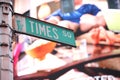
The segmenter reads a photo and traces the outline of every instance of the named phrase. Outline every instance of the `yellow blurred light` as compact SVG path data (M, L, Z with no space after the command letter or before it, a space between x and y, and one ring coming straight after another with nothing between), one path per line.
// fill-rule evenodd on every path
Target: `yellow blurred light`
M49 5L46 3L44 4L42 4L38 9L38 19L44 19L51 14L51 10Z

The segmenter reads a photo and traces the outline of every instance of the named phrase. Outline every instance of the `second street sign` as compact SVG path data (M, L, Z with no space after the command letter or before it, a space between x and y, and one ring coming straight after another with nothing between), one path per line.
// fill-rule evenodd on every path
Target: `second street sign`
M66 44L72 46L76 46L75 41L74 33L73 31L66 28L64 28L60 26L48 23L44 21L42 21L32 18L23 16L19 14L15 14L14 16L15 22L15 28L16 32L26 34L31 36L35 36L36 37L45 39L61 43Z

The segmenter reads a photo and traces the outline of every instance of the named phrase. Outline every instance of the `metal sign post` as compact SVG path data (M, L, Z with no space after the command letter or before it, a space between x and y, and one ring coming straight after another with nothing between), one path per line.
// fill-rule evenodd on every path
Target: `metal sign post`
M13 54L12 56L11 45L11 39L12 33L11 29L12 23L12 10L13 12L12 5L12 1L10 0L0 0L0 80L13 80L13 69L12 58Z

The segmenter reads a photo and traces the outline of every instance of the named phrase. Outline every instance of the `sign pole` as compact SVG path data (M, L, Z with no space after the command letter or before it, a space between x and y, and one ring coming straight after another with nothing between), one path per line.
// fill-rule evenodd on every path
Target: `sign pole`
M0 0L0 80L13 80L13 61L12 63L13 57L11 47L12 36L12 32L11 27L12 29L11 25L12 27L12 15L13 9L12 4L12 0Z

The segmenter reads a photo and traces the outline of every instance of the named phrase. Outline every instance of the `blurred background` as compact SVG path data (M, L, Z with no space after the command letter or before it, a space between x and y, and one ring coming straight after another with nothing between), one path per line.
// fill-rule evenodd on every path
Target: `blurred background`
M45 18L45 16L47 16L55 10L59 8L60 6L60 1L58 0L13 0L14 2L14 11L17 13L28 15L32 17L40 19L41 18ZM116 8L114 9L120 8L120 0L83 0L83 3L91 3L96 5L100 8L102 9L113 8L111 9ZM42 14L43 12L44 14L44 15Z

